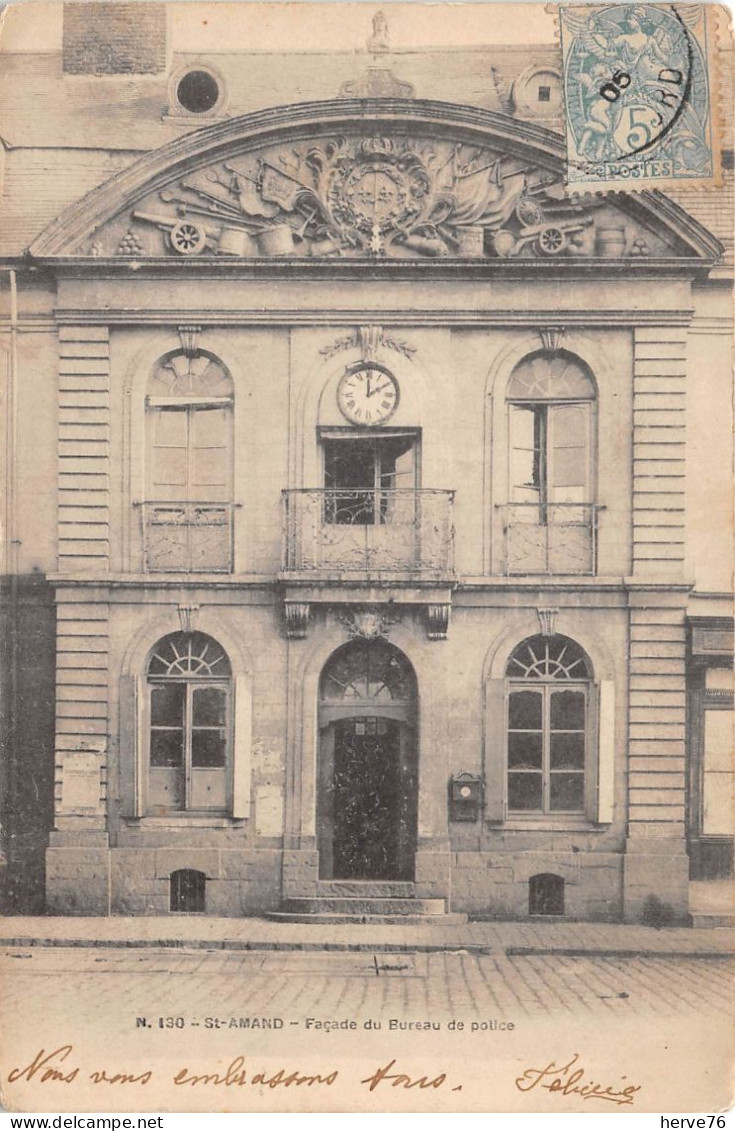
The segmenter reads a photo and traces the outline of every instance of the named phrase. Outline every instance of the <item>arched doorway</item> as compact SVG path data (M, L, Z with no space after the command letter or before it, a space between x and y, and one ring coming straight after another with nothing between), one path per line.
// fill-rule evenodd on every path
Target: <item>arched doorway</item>
M398 649L383 641L354 641L340 648L325 665L320 682L317 817L320 879L413 880L417 821L417 772L416 679L410 663Z

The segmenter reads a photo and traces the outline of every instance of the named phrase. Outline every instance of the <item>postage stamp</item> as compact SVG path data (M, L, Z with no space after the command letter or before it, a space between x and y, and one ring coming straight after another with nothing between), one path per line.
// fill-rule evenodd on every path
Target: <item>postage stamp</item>
M617 4L609 6L561 6L560 15L567 151L567 183L619 189L666 184L715 183L718 173L717 131L715 123L716 99L713 95L708 53L712 30L708 28L708 5Z

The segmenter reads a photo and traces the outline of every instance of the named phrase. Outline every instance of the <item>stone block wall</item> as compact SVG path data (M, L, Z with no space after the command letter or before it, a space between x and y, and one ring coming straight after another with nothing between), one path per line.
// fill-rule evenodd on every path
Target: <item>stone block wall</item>
M561 876L564 881L564 918L595 921L617 921L621 918L623 857L618 853L579 854L570 852L520 851L516 852L465 852L452 854L452 884L451 911L464 911L477 919L520 920L529 918L529 882L532 876L545 873Z
M111 913L122 915L168 915L170 911L170 878L172 873L181 869L191 869L205 874L205 915L235 917L260 914L266 911L279 909L281 901L281 852L273 849L252 849L182 848L113 848L110 852Z

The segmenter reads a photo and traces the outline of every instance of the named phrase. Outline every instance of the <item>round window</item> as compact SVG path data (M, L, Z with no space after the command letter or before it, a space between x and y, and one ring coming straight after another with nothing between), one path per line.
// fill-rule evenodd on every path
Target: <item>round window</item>
M202 114L211 110L217 103L220 97L220 87L215 77L209 72L202 70L190 70L179 81L176 88L176 96L183 109L192 114Z

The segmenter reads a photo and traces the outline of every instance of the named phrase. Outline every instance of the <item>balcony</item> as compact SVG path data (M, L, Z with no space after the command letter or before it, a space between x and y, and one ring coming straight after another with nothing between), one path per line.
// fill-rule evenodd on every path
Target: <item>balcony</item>
M595 575L597 566L597 520L599 507L594 504L529 502L508 504L502 508L505 534L505 574L510 575Z
M146 572L229 573L232 569L232 550L233 504L204 502L156 502L141 504L143 532L144 568Z
M445 490L390 490L302 489L284 491L285 519L284 571L315 576L320 573L384 575L400 573L421 577L446 578L453 572L453 542L452 507L454 492Z

